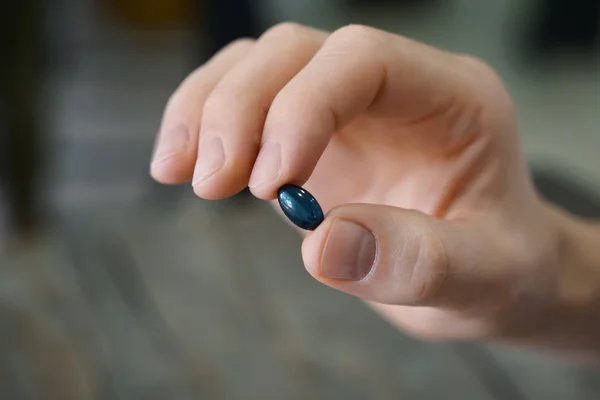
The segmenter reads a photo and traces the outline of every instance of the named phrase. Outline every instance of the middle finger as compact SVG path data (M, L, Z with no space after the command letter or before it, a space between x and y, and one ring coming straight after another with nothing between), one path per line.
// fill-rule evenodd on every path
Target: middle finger
M228 197L246 188L257 155L266 116L273 100L279 91L309 62L328 36L326 32L294 24L286 23L270 29L259 39L251 53L231 70L218 84L205 102L203 110L197 159L193 182L194 191L198 196L208 199L219 199Z

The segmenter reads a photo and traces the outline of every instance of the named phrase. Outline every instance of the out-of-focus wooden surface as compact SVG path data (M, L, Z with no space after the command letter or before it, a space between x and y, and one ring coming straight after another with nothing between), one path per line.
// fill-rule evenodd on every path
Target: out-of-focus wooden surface
M450 347L427 345L405 338L353 298L335 292L313 281L304 271L300 258L300 239L264 205L221 209L193 200L182 211L164 215L147 212L125 218L88 219L56 231L38 251L4 260L0 276L0 316L3 333L0 384L2 399L192 399L332 399L403 399L444 398L450 387L433 383L444 381L469 398L491 399L479 380Z
M98 215L65 222L32 252L2 258L0 274L0 355L0 399L412 399L595 399L600 393L600 383L595 372L517 350L487 349L474 344L459 345L423 343L408 338L384 322L356 299L336 292L312 280L301 265L299 237L264 204L251 203L244 206L205 202L189 197L173 202L141 205L126 215Z

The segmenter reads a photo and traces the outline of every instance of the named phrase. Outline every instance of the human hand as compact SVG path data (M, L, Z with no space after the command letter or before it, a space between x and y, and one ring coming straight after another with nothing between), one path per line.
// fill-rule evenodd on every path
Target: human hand
M532 335L551 324L559 277L558 234L546 205L537 197L519 146L516 119L511 100L494 70L475 58L445 52L397 35L361 26L347 26L331 34L295 24L281 24L266 32L258 41L242 40L231 44L185 80L171 98L165 112L150 173L158 181L172 185L192 180L195 193L206 200L228 198L248 186L259 199L274 200L278 188L287 183L302 185L316 197L327 214L325 221L304 239L302 254L308 272L322 283L365 300L394 324L420 337L432 339L518 339Z

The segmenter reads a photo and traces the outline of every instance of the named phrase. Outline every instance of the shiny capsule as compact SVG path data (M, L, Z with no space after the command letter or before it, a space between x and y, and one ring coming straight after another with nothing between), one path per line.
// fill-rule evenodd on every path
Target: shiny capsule
M324 215L320 206L314 197L306 190L298 186L290 184L286 184L278 190L278 201L284 213L294 224L303 229L308 230L314 230L324 221Z

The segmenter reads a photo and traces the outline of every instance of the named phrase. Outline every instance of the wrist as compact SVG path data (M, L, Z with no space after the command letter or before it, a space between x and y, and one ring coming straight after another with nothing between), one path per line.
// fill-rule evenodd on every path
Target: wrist
M556 250L552 252L556 260L552 263L556 276L554 298L551 302L549 323L547 331L542 333L542 341L554 348L587 355L593 354L596 359L600 357L600 224L573 216L547 203L544 208L556 237L555 242Z
M551 206L549 211L554 221L558 237L559 283L559 293L563 302L567 305L577 308L591 306L595 309L600 303L600 222L585 220L568 214Z

